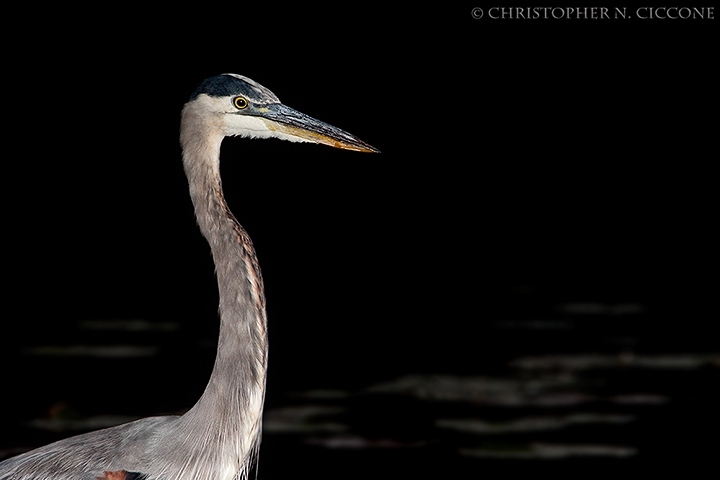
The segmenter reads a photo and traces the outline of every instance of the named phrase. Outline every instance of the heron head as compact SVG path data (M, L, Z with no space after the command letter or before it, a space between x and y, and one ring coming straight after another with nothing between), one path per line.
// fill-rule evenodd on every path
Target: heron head
M222 74L205 79L193 93L183 112L184 120L186 116L218 130L222 136L240 136L252 138L277 138L290 141L318 143L344 149L367 152L378 152L378 150L349 133L290 108L281 103L273 92L247 77L235 74Z

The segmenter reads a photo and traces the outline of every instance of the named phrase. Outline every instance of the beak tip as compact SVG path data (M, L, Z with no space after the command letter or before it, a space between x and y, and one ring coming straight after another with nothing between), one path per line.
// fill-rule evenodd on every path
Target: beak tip
M359 151L366 153L380 153L382 152L378 149L369 145L366 145L368 146Z

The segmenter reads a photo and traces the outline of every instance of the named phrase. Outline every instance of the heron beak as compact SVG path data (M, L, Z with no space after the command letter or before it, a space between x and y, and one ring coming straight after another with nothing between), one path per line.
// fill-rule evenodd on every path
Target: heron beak
M353 135L329 124L322 122L277 102L260 109L261 117L265 122L268 128L312 142L328 145L337 148L363 152L379 153L379 150L364 142Z

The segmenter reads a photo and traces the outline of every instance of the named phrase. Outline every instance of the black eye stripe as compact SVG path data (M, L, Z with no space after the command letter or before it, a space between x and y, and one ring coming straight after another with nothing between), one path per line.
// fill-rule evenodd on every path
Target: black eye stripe
M242 96L238 96L233 99L233 104L236 108L241 109L242 109L246 108L249 104L248 100Z

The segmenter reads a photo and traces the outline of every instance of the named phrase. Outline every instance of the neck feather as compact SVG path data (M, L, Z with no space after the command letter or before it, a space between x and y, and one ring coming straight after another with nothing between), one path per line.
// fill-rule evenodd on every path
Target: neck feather
M219 172L219 158L222 136L200 128L182 128L188 134L182 135L183 159L198 224L203 235L209 243L215 264L219 290L220 335L217 354L210 380L203 395L193 408L182 417L181 423L194 434L206 438L207 445L217 450L218 455L231 454L243 467L259 442L267 363L267 341L265 299L262 279L254 248L248 235L231 213L224 199Z

